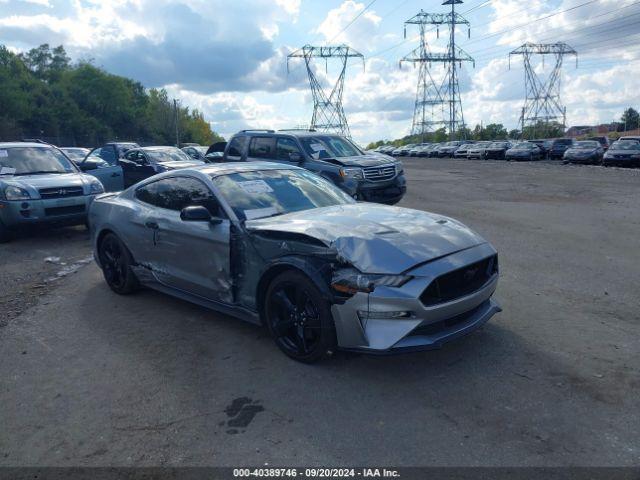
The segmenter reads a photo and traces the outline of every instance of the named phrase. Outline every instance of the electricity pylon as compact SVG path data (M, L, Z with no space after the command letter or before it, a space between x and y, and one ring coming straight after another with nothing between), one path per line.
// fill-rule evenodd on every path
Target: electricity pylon
M445 102L429 70L432 61L438 61L438 55L430 53L426 37L427 25L431 25L435 15L422 11L404 23L404 37L406 38L407 25L417 25L420 33L420 45L400 60L399 65L401 69L403 62L419 64L418 80L411 131L411 135L420 135L423 143L426 134L433 131L433 126L444 124L443 118ZM439 116L436 111L439 106L441 110Z
M315 47L317 46L306 45L287 56L287 72L289 68L289 59L294 58L303 58L305 62L314 105L310 128L321 131L337 132L351 139L349 127L343 108L342 102L346 69L349 58L362 58L364 68L364 55L343 44L335 47L325 46ZM337 79L329 95L324 90L313 69L314 59L324 59L326 72L328 68L328 59L339 58L341 69Z
M525 100L520 119L521 126L523 133L525 126L534 126L533 136L537 135L535 129L540 123L544 123L544 128L548 129L550 123L554 121L562 125L563 131L566 127L566 107L562 105L560 96L561 78L561 70L565 55L575 55L577 67L578 53L571 47L565 43L541 44L526 43L509 53L509 69L512 55L523 55L525 70ZM533 55L541 55L543 68L545 56L552 55L555 61L554 65L550 73L546 78L542 78L535 70L536 65L532 62Z
M441 5L451 5L451 12L446 14L427 13L422 11L405 23L405 38L407 24L415 24L419 26L421 38L420 46L400 61L420 64L419 78L412 129L414 135L418 129L422 135L425 130L438 123L446 124L451 138L455 137L456 132L459 128L465 126L460 93L457 69L462 66L462 62L471 62L475 65L473 58L456 45L455 29L457 25L467 25L470 37L469 21L455 11L455 5L462 4L463 0L447 0ZM427 25L435 25L438 38L440 26L449 26L449 42L445 53L430 53L425 38ZM439 62L445 64L446 72L440 87L437 87L427 67L433 62ZM443 114L441 121L427 120L427 107L433 108L436 104L447 105L447 112Z

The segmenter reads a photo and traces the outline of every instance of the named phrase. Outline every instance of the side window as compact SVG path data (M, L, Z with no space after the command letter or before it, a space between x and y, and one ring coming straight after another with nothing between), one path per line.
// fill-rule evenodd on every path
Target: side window
M247 138L246 136L236 136L231 140L227 154L228 157L238 160L241 158Z
M186 177L175 177L159 180L141 187L136 190L136 198L143 202L162 208L176 211L180 211L187 206L205 206L213 216L221 216L222 212L216 199L207 186L197 179Z
M116 157L114 148L112 146L108 146L106 147L102 147L99 156L105 161L111 165L115 165L117 162L117 157Z
M137 156L138 152L136 151L128 151L124 156L124 158L130 161L136 161Z
M298 153L302 157L300 150L294 140L290 138L278 138L276 150L277 150L277 159L281 160L290 161L290 154L294 153Z
M274 137L253 137L250 143L248 156L253 157L260 158L271 159L275 158L274 145Z

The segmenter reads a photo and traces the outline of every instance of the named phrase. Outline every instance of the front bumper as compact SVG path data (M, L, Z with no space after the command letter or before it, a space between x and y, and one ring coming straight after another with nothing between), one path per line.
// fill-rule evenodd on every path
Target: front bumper
M358 199L369 202L389 204L394 204L400 201L406 193L406 178L402 172L391 180L378 182L369 181L359 182L357 189L357 193Z
M608 157L603 157L603 165L610 165L627 166L640 165L640 159L636 158L632 158L631 156L612 156Z
M341 349L371 353L386 354L417 350L427 350L437 348L448 342L474 331L502 309L491 297L497 287L498 275L494 274L482 287L472 293L445 303L425 306L419 297L435 278L458 268L481 260L495 254L495 250L488 244L483 244L420 266L406 273L415 277L400 288L378 287L370 294L358 293L341 305L332 305L332 311L339 345ZM413 312L410 318L361 318L358 312Z
M505 157L505 151L503 150L497 150L491 151L493 150L487 150L485 153L485 157L488 159L504 159Z
M17 228L24 226L47 223L74 224L80 224L85 222L87 217L87 213L95 195L85 195L76 197L43 200L41 199L35 199L15 201L0 200L0 221L8 228Z

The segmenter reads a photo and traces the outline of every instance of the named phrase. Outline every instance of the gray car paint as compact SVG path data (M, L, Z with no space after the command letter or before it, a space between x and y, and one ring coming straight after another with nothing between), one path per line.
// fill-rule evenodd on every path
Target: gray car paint
M477 234L455 220L424 212L372 204L355 204L313 209L261 220L239 221L214 184L211 177L241 171L299 169L265 162L252 162L203 166L159 174L119 194L103 194L92 205L90 213L95 261L99 242L104 233L110 231L119 236L131 252L135 262L134 270L142 283L165 293L260 324L261 297L273 272L283 267L301 270L314 282L326 300L331 302L339 347L370 352L391 352L395 350L434 348L480 326L501 309L491 298L497 284L497 273L478 291L447 303L425 308L418 297L435 277L496 254L495 250ZM179 213L145 204L135 198L135 189L160 178L183 176L198 179L207 185L219 201L225 217L219 224L182 222ZM333 274L354 266L364 273L388 273L409 272L413 278L401 287L378 287L370 294L359 293L347 299L336 297L328 286ZM406 338L417 326L438 321L471 310L475 312L462 323L431 336ZM390 308L415 312L411 319L379 319L360 322L357 311L363 308L373 312ZM149 229L150 222L157 223L158 229Z

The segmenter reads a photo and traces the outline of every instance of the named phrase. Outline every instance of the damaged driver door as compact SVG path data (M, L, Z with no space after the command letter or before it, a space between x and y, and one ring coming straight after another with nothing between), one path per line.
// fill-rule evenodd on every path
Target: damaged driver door
M211 300L227 303L232 303L229 251L230 253L230 222L223 213L216 198L206 185L198 179L186 176L177 176L154 182L159 186L158 195L164 208L156 210L155 215L147 221L154 226L154 243L150 257L152 268L156 279L166 286ZM181 212L187 207L204 207L211 216L181 218Z

